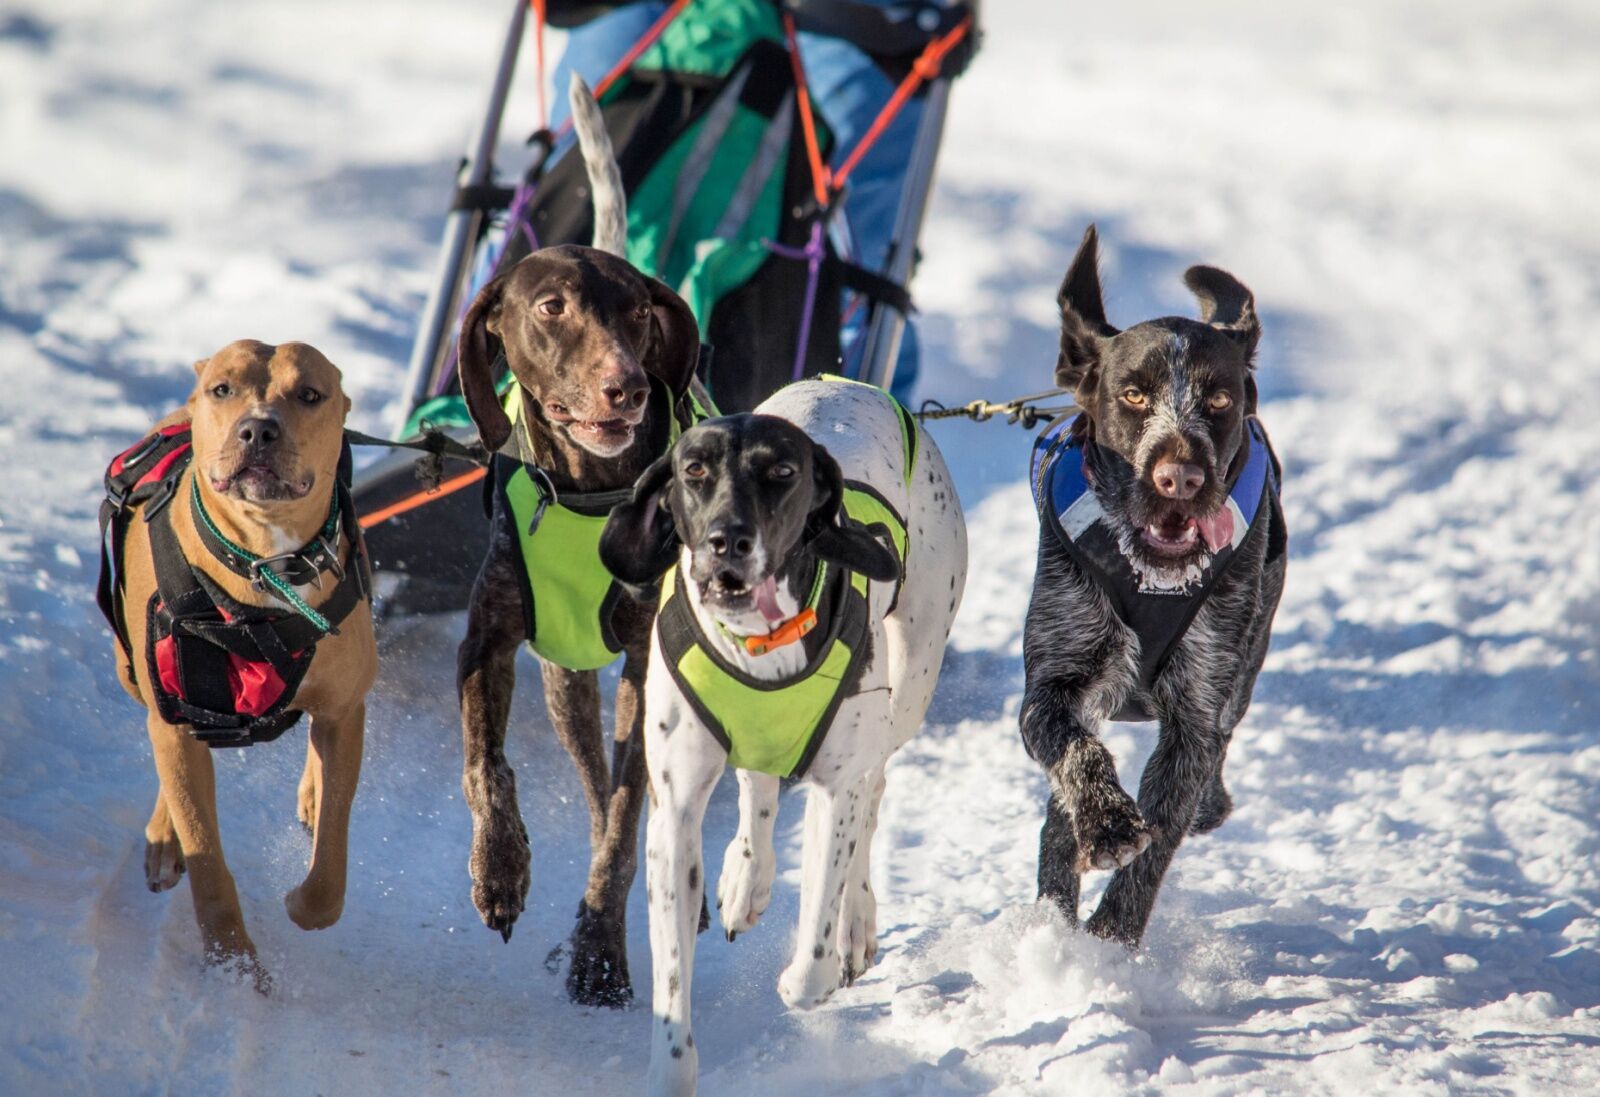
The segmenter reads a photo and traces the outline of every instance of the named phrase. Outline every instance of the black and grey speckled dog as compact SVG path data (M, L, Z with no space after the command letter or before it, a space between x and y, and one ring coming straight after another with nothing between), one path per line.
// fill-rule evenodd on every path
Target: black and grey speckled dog
M1256 415L1253 355L1260 333L1251 292L1225 271L1196 266L1184 278L1203 306L1201 321L1161 317L1119 332L1106 321L1097 268L1097 235L1091 225L1061 287L1062 337L1055 381L1074 392L1083 413L1046 433L1036 451L1033 480L1042 523L1037 571L1024 637L1026 687L1020 726L1029 754L1048 770L1051 792L1040 844L1039 888L1076 922L1081 872L1117 869L1087 929L1135 947L1144 932L1163 876L1185 834L1214 830L1232 810L1221 772L1232 733L1245 712L1264 658L1285 575L1286 533L1278 497L1278 468ZM1119 784L1113 758L1096 734L1101 720L1158 718L1160 737L1141 779L1137 806Z

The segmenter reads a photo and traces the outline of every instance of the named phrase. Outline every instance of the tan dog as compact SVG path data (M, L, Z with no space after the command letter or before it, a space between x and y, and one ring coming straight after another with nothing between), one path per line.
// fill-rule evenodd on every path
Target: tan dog
M118 649L120 677L129 694L149 707L148 728L161 787L147 828L146 873L152 892L172 888L187 868L208 962L240 963L267 989L222 851L210 748L200 738L208 722L177 699L184 680L191 702L204 685L197 670L173 662L177 639L197 647L216 665L232 660L227 680L241 712L243 682L272 675L192 636L208 626L262 618L296 644L312 629L313 639L295 660L276 648L288 687L278 700L284 727L301 711L311 717L307 760L299 791L299 817L314 834L311 865L303 882L284 897L289 917L304 930L327 928L342 914L346 883L347 826L362 759L365 697L376 676L377 658L359 534L339 515L345 492L336 496L349 400L342 392L340 371L307 344L238 341L195 365L197 385L185 408L158 424L158 432L192 424L192 461L162 482L164 499L145 501L133 514L160 507L159 521L127 521L111 586L122 594L111 622L128 646ZM172 601L170 575L175 569L229 612L171 624L159 612ZM254 583L235 569L251 557L277 557L265 564L313 611L344 612L326 635L267 582ZM163 543L181 550L182 564L158 574L157 553ZM282 732L256 721L259 742ZM111 467L142 461L132 450ZM245 552L217 554L219 543ZM235 646L242 642L237 630L226 637ZM167 625L173 639L161 650Z

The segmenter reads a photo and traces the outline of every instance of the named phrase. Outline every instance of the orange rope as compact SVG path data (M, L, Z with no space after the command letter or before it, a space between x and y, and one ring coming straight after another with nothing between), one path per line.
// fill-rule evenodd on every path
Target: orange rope
M602 97L609 89L659 37L682 10L689 5L690 0L675 0L672 4L599 83L593 91L597 100Z
M819 208L826 209L833 184L831 173L822 160L809 93L809 88L798 46L793 16L786 11L783 15L784 28L797 94L797 101L813 183L815 195Z
M535 22L534 33L535 40L537 96L539 124L540 130L548 126L548 118L545 83L546 77L545 52L546 0L530 0Z
M651 47L681 11L688 6L691 0L674 0L674 2L627 52L617 64L591 89L595 98L598 102L617 80L621 78L640 56ZM555 138L559 140L572 128L570 116L555 132Z
M421 491L371 513L358 517L358 525L365 531L389 519L408 512L436 499L457 491L483 479L487 470L480 467L441 483L437 488Z
M861 140L832 178L835 188L840 187L923 82L937 76L944 58L970 31L973 18L969 16L941 38L930 41Z

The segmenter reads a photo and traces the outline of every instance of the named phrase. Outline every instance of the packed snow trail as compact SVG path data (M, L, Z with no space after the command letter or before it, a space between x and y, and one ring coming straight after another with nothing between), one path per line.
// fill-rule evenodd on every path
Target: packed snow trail
M1600 385L1600 210L1593 197L1600 154L1600 10L1577 2L1478 13L1454 4L1230 5L1195 21L1191 6L1159 0L1118 5L988 4L984 51L956 91L917 291L926 359L921 395L952 403L1042 389L1055 356L1054 289L1086 222L1099 221L1112 322L1193 310L1179 275L1193 261L1226 267L1254 289L1263 319L1262 414L1286 465L1292 565L1271 656L1228 760L1235 816L1180 851L1138 958L1073 932L1031 900L1044 781L1019 746L1020 630L1036 546L1023 432L992 423L935 425L971 518L973 575L929 725L892 763L875 861L881 963L813 1014L785 1012L775 992L795 917L800 796L783 799L779 883L762 926L730 945L714 932L700 939L695 1022L707 1094L1582 1092L1600 1091L1600 434L1592 422ZM158 897L143 888L141 830L156 788L140 714L114 683L110 640L92 606L97 480L107 459L188 394L191 362L237 336L312 341L343 367L358 429L383 429L429 275L450 172L488 85L504 4L427 1L392 11L332 0L265 6L84 2L0 9L0 446L0 1041L0 1093L632 1093L644 1075L649 1010L581 1011L565 1001L558 957L587 868L587 819L571 766L545 724L534 665L523 660L510 746L534 851L535 887L510 945L482 927L470 904L452 665L461 617L388 624L352 833L350 895L338 927L302 934L281 907L310 850L292 810L304 736L217 757L225 843L252 933L278 984L270 999L202 966L187 884ZM1154 735L1148 725L1114 725L1107 737L1131 786ZM705 847L720 852L735 823L732 779L714 797ZM629 916L634 982L649 994L642 886ZM530 92L506 134L532 130Z

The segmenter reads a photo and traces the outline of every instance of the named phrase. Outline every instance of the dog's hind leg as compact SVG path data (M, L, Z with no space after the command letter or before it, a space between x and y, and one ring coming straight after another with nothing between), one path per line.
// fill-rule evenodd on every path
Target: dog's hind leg
M729 941L753 928L769 904L776 871L776 858L773 844L780 785L778 777L741 769L736 771L739 790L739 824L734 838L727 846L717 892L721 921Z
M695 1092L699 1057L691 1030L691 1008L693 964L704 892L702 861L702 826L707 803L726 763L726 754L706 730L691 718L679 713L664 713L665 719L649 733L649 768L652 802L647 831L647 895L652 960L653 1008L652 1038L647 1090L654 1097L689 1097Z
M360 773L364 743L365 704L363 700L342 713L315 715L309 734L313 763L313 783L315 790L312 860L304 881L285 896L285 907L292 921L304 930L324 929L337 922L342 913L346 887L348 823Z
M183 850L196 915L208 964L235 964L252 976L258 991L267 992L271 981L257 959L256 949L245 928L234 881L224 860L216 807L214 772L210 749L193 737L185 728L168 724L152 709L146 722L169 818Z
M810 1008L827 1000L841 984L843 974L835 930L840 914L842 897L867 812L870 790L866 776L833 788L818 782L809 785L805 819L799 919L795 954L777 983L780 996L791 1008Z
M485 924L509 942L514 923L522 911L530 883L530 852L526 831L518 808L514 773L506 759L504 745L515 680L515 650L526 634L519 599L507 596L517 589L511 545L503 512L497 509L494 537L470 598L466 634L459 648L457 684L463 731L463 793L474 823L469 869L473 881L472 900Z
M182 847L162 793L159 788L151 816L145 828L146 846L144 859L147 885L150 891L157 892L167 890L176 885L184 872L184 860Z
M850 844L850 868L842 898L838 930L838 947L843 963L843 977L846 985L850 985L874 963L877 951L876 926L876 899L871 887L870 874L871 847L877 825L879 808L886 784L881 766L867 778L866 813L859 837Z
M317 765L314 745L308 740L304 767L297 788L296 816L308 832L315 834L317 803Z

